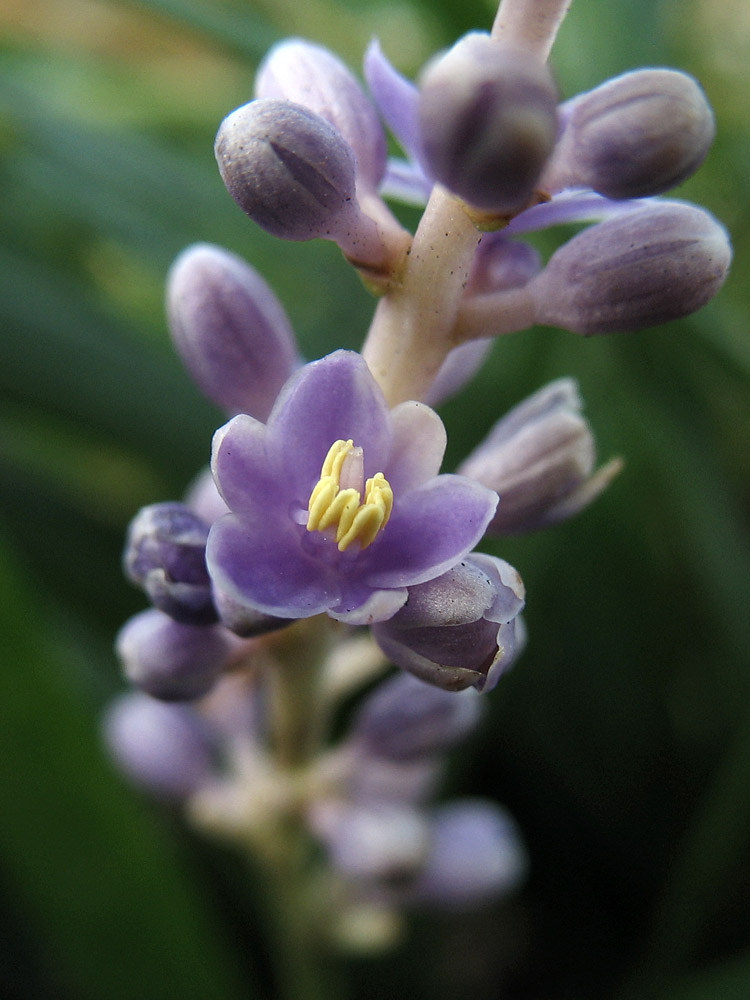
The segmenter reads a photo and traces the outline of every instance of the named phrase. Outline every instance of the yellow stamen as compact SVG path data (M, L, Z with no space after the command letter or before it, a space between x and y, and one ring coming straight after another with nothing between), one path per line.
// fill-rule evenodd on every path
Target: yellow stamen
M306 527L308 531L322 531L336 527L335 536L339 551L343 552L356 540L364 549L372 543L389 520L393 505L393 492L382 472L367 480L364 489L364 502L361 502L361 491L352 487L341 490L341 475L347 458L356 452L352 439L335 441L329 450L321 468L321 476L311 493L308 504L308 518ZM361 464L361 449L358 457Z

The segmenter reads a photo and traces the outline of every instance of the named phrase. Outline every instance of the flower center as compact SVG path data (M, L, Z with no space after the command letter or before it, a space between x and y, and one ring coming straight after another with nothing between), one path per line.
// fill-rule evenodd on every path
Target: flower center
M393 492L382 472L363 483L363 450L350 441L338 440L331 446L322 465L320 478L311 493L308 504L307 531L323 531L335 528L335 537L339 551L344 552L354 541L358 541L363 549L371 544L388 522L393 504Z

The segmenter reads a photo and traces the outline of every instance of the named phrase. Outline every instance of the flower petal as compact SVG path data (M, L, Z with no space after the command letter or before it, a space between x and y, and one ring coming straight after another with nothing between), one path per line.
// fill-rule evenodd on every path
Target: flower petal
M370 625L390 619L406 602L409 590L402 588L373 590L368 587L352 585L345 588L339 605L329 610L330 617L350 625Z
M481 539L497 505L497 494L478 483L456 475L441 475L396 500L393 513L380 538L360 556L358 575L368 586L389 588L415 585L431 579L446 571L471 550Z
M289 380L279 396L268 421L269 449L280 455L281 461L298 494L291 499L307 501L310 491L319 478L322 464L332 443L340 439L353 441L364 449L365 476L370 477L383 470L389 450L391 435L389 413L383 396L363 359L355 352L339 350L318 361L308 364Z
M266 454L266 427L253 417L241 413L216 431L213 438L211 468L219 493L229 508L237 513L274 503L278 487L278 474Z
M409 401L400 404L391 411L393 434L391 453L386 469L386 476L396 497L422 484L439 473L447 441L445 429L441 419L431 408L422 403Z
M398 72L384 55L377 39L373 39L366 52L364 60L364 72L367 83L384 120L405 151L415 160L419 160L421 155L421 144L417 110L418 102L418 88Z
M292 618L308 617L323 612L340 601L339 584L331 566L309 555L300 544L299 528L290 517L278 517L270 527L262 516L243 515L242 519L230 514L219 519L211 529L207 547L207 562L211 576L219 589L237 603L269 615Z

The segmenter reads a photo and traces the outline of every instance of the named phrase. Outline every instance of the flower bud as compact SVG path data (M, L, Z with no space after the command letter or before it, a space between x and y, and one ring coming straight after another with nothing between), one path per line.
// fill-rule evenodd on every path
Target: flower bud
M432 407L436 407L459 392L477 374L493 345L492 338L470 340L451 350L443 362L430 387L424 395L424 402Z
M237 109L224 119L217 136L215 150L221 174L229 193L250 218L275 236L291 240L307 240L320 237L336 240L350 259L367 263L382 263L384 251L376 224L360 211L355 194L355 158L353 152L336 128L320 116L300 105L281 100L258 99Z
M528 201L555 142L557 131L556 90L547 68L528 54L499 44L487 35L473 33L464 37L445 55L429 65L421 80L419 114L423 152L426 164L433 176L452 192L480 210L498 215L518 211Z
M217 620L205 558L205 552L209 526L185 505L180 503L160 503L145 507L136 515L129 528L124 556L124 570L130 580L142 587L157 608L178 621L196 625L205 625Z
M183 251L172 265L167 282L167 312L174 344L184 364L197 384L208 398L230 413L243 412L262 420L267 417L281 388L296 366L298 359L294 334L283 309L275 296L256 271L234 254L209 244L198 244Z
M116 649L127 677L132 683L153 697L166 701L194 700L207 693L223 671L239 642L231 633L219 626L199 626L179 623L160 611L150 609L131 618L119 632L116 641Z
M532 297L535 322L559 327L585 335L601 333L634 331L684 317L705 305L724 283L731 260L731 249L726 231L709 213L683 202L662 202L629 211L586 229L558 249L542 272L523 289Z
M588 424L581 414L582 403L574 380L565 378L551 383L517 406L497 422L481 445L470 454L457 471L495 490L500 496L500 502L488 529L488 534L512 534L541 528L570 516L595 499L621 467L619 461L610 463L592 476L595 459L594 439Z
M384 682L363 703L353 721L351 736L363 752L373 757L404 761L426 757L447 749L460 741L477 725L481 714L480 700L474 690L468 690L457 694L445 691L424 682L409 674L401 674Z
M715 128L713 114L698 83L684 73L663 69L645 69L624 74L571 101L570 115L550 168L550 189L557 190L566 186L587 186L613 199L635 198L666 191L687 179L702 163L714 138Z
M541 270L541 259L537 250L529 244L508 239L500 232L484 234L475 254L466 290L469 295L482 294L507 290L523 286Z
M507 812L491 802L478 799L466 799L449 802L433 811L430 826L430 846L425 863L417 879L408 891L411 901L457 909L474 907L490 900L507 894L517 887L524 877L528 866L526 854L516 825Z
M109 706L103 721L105 741L117 764L130 780L156 795L172 799L184 799L212 777L212 755L208 735L198 715L189 706L164 704L140 692L130 692L119 697Z
M372 627L373 636L385 654L397 665L429 683L453 693L472 686L481 691L491 690L522 647L525 633L518 617L524 605L524 587L518 573L503 560L473 552L449 571L434 580L409 588L409 600L393 617Z
M356 804L328 800L317 803L311 812L310 819L313 830L326 843L332 864L345 875L359 879L400 879L414 874L424 860L428 844L428 831L425 818L421 811L406 804L387 802Z
M374 106L350 70L334 55L323 47L298 39L289 39L278 44L270 50L259 68L255 83L256 96L260 98L285 99L304 106L322 117L339 131L356 156L357 180L368 190L376 192L385 172L387 154L385 136Z

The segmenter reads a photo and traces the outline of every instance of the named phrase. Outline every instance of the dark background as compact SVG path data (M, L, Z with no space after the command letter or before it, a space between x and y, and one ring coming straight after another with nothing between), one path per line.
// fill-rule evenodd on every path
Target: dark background
M222 416L199 397L171 351L163 317L162 286L170 261L188 243L208 239L242 254L261 271L285 303L308 357L361 343L373 304L334 246L279 244L250 224L229 199L216 172L211 143L221 117L250 97L254 65L274 38L297 33L331 46L356 67L372 33L401 70L413 76L430 53L472 27L489 28L494 10L481 0L417 0L396 4L222 0L6 0L0 20L0 631L0 995L10 998L235 1000L270 996L270 950L283 962L284 942L269 943L258 879L239 858L191 833L180 818L136 795L113 770L100 747L99 718L104 703L123 686L112 649L113 633L143 602L121 577L119 562L124 526L142 503L177 497L208 456L210 435ZM720 297L695 316L653 331L588 340L544 328L499 341L489 364L462 398L444 407L452 467L504 410L551 378L578 376L603 459L622 454L626 470L594 507L564 526L494 547L521 571L528 587L529 650L494 693L484 730L454 761L447 790L490 796L511 807L523 831L533 863L529 883L511 902L468 918L415 918L408 943L392 957L344 964L344 995L549 1000L729 1000L750 997L750 539L748 535L750 436L747 254L750 165L745 95L750 91L750 18L744 0L576 0L552 59L566 97L633 66L674 65L700 78L717 113L718 138L705 166L678 194L706 205L732 232L737 260Z

